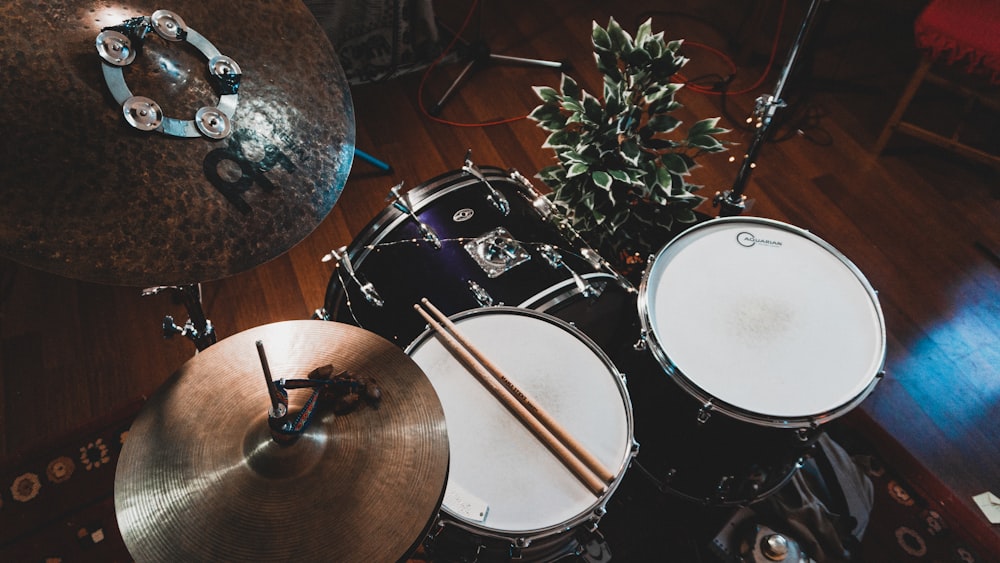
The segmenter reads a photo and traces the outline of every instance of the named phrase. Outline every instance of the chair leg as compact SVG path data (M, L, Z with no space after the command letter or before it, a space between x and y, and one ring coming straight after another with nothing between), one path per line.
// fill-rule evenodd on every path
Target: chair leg
M929 56L925 56L920 63L903 92L893 112L879 136L873 148L873 153L877 156L881 154L893 133L903 117L907 108L920 86L929 71L933 61Z

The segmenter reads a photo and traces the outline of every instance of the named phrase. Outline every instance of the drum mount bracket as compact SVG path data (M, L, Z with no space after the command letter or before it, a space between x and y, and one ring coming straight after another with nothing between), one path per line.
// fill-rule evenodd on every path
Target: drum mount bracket
M173 290L176 296L188 311L190 317L182 327L175 324L173 317L169 315L165 316L162 323L162 327L164 338L170 338L176 335L184 336L190 339L195 345L199 352L216 343L216 334L210 320L206 318L202 307L201 290L201 284L191 284L182 286L159 286L147 288L142 291L142 296L151 296L156 295L165 290Z

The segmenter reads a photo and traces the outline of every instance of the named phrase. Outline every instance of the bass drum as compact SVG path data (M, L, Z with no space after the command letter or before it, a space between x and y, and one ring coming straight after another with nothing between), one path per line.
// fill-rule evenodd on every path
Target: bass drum
M423 331L426 323L411 307L425 297L446 314L492 305L526 307L541 311L553 311L582 295L597 295L616 278L594 259L596 252L587 258L574 248L551 220L549 203L516 172L508 173L492 166L471 172L466 169L446 173L402 195L394 191L395 201L373 220L348 247L337 254L338 263L326 290L325 307L327 319L358 325L404 347Z
M539 405L614 476L603 494L596 494L578 480L443 344L430 330L422 334L405 350L428 376L443 404L450 445L450 469L438 525L424 544L435 560L454 561L552 561L580 554L604 513L606 504L621 481L636 450L630 401L622 376L607 357L590 339L572 326L552 316L527 309L492 307L463 312L451 317L459 332L535 403Z
M875 292L855 265L823 240L801 229L772 220L753 218L719 218L691 227L661 249L644 271L636 306L641 323L645 360L625 351L612 359L628 374L637 422L636 436L643 446L637 462L663 489L710 504L747 504L776 491L794 472L797 462L824 423L850 411L870 393L882 374L886 342L883 315Z

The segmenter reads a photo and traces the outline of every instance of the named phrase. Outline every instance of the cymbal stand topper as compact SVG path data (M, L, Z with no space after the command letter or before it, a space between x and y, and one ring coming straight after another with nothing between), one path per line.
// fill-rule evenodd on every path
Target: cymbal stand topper
M256 345L270 401L270 407L268 411L268 425L273 441L279 445L286 446L295 443L308 427L319 407L331 404L333 413L340 415L349 413L358 407L362 399L371 406L377 407L381 399L381 391L374 379L354 378L345 371L336 372L332 364L319 367L311 371L305 379L284 379L274 380L265 352L263 341L257 340ZM310 388L311 394L297 414L293 418L289 408L288 389Z

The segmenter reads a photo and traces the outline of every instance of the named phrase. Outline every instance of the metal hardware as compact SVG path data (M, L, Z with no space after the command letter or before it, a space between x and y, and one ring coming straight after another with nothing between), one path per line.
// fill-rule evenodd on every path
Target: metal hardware
M701 424L706 423L710 418L712 414L713 406L710 400L700 407L697 416L697 421Z
M531 256L511 234L504 227L499 227L465 244L464 247L473 259L490 278L495 278L521 264L530 260Z
M485 185L488 191L487 198L504 216L508 215L510 210L510 205L507 199L489 183L482 173L471 160L471 149L469 149L466 154L462 170L467 173L472 175Z
M474 281L470 280L468 282L469 288L477 302L484 307L488 307L493 306L495 302L492 297L484 288Z
M371 304L377 307L382 307L385 303L376 290L371 282L363 281L356 273L348 255L346 247L342 247L337 250L331 250L328 254L323 257L322 261L327 262L331 260L336 260L339 268L343 268L359 288L366 300Z
M585 297L592 297L598 294L595 288L588 283L576 272L563 261L562 256L554 246L548 244L544 244L539 247L539 250L546 261L552 268L557 269L561 267L567 270L572 277L581 295Z
M429 243L436 249L441 249L442 245L440 239L433 230L419 219L412 210L412 206L409 200L408 194L400 193L404 182L401 182L390 189L390 195L385 199L391 202L394 207L403 213L407 214L417 225L425 241Z

